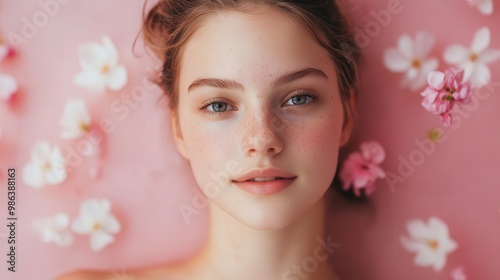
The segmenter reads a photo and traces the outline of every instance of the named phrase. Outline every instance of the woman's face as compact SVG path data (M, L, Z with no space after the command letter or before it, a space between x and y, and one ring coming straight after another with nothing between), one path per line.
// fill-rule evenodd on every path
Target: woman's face
M226 11L210 16L191 38L184 50L179 75L178 128L173 118L174 135L179 152L189 160L197 183L214 204L236 219L253 228L260 229L279 229L287 226L301 216L322 198L333 179L337 165L338 151L342 136L343 112L335 68L327 53L314 39L303 25L277 10L270 9L254 14ZM256 194L243 190L233 181L253 168L277 167L296 177L287 188L272 194Z

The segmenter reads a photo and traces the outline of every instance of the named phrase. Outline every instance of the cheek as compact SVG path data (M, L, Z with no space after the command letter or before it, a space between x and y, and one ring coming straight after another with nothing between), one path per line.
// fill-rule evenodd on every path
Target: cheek
M201 187L213 181L209 174L213 173L219 173L226 170L225 169L231 160L228 147L230 147L229 142L231 141L229 131L207 124L200 124L198 121L188 117L182 125L184 139L186 148L188 151L190 159L189 160L196 180Z
M310 180L316 180L318 184L330 184L335 172L337 166L339 147L339 143L343 120L343 113L342 108L330 112L326 112L318 117L314 122L309 122L295 132L291 139L297 139L293 141L295 147L289 147L299 152L296 159L301 161Z
M294 134L291 139L298 139L293 141L299 146L296 148L310 152L315 151L311 154L317 155L323 151L330 150L338 150L339 146L339 142L343 120L343 111L341 105L339 109L336 104L328 110L324 110L320 115L314 117L314 120L309 120L300 125L294 130Z

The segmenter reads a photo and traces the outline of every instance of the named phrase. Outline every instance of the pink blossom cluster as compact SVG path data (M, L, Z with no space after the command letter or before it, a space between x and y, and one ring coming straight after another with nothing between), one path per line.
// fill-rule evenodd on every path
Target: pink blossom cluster
M342 189L347 190L352 186L355 195L360 196L360 191L363 189L366 195L371 195L375 190L375 182L377 178L385 178L385 172L378 166L385 158L385 151L381 145L378 142L373 141L369 142L361 143L360 151L352 152L344 162L340 174L340 178L343 182Z
M471 88L470 81L463 82L464 70L457 68L450 68L445 71L446 72L432 71L428 74L427 80L429 85L421 94L424 98L421 104L429 112L440 115L442 121L445 126L451 125L453 119L451 113L455 105L461 106L470 102Z

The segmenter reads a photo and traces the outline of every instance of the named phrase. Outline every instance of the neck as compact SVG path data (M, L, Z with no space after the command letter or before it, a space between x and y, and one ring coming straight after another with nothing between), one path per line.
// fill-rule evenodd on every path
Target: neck
M213 204L210 205L210 214L211 224L207 244L199 256L199 263L206 265L208 270L212 271L213 279L308 279L312 280L317 279L338 279L328 263L328 258L337 246L330 239L325 237L325 202L322 198L317 204L300 218L285 228L278 230L257 230L249 227L235 219Z

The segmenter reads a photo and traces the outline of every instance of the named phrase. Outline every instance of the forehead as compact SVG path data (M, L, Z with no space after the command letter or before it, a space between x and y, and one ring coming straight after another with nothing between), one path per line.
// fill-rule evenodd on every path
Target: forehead
M284 73L309 68L314 68L324 71L329 77L335 74L334 66L325 49L316 41L311 33L303 23L284 13L274 8L270 8L254 13L246 13L235 11L221 11L207 17L203 23L186 44L183 54L180 67L179 85L180 92L185 92L190 83L195 79L213 77L237 80L246 87L270 85L274 79Z

